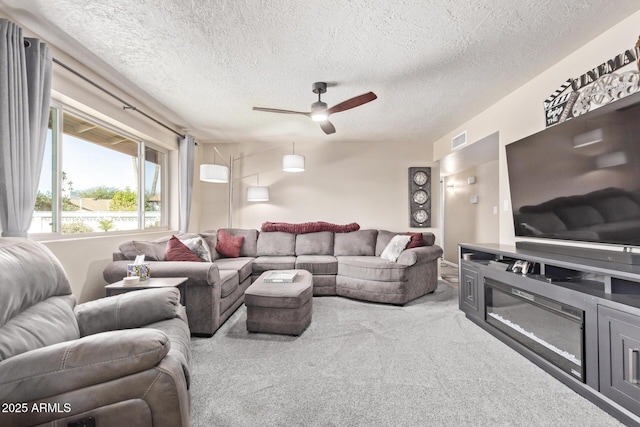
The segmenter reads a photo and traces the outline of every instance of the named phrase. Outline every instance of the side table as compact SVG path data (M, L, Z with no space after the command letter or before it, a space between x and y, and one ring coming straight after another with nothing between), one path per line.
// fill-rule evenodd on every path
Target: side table
M105 286L106 294L107 297L131 291L155 288L172 287L177 287L180 291L180 301L183 306L186 306L187 294L187 288L186 283L189 277L153 277L144 281L131 285L125 285L122 280Z

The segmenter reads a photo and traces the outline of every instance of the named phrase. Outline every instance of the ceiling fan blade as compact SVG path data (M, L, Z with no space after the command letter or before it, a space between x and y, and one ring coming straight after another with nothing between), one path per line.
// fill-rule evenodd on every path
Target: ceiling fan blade
M334 125L327 120L320 122L319 123L321 128L327 135L332 134L336 132Z
M277 109L271 108L257 107L253 107L253 110L258 111L277 113L290 114L297 114L301 115L310 116L311 112L303 112L288 110Z
M364 104L372 101L376 99L377 97L373 92L369 92L362 95L352 98L340 103L335 105L327 110L328 115L339 112L354 108Z

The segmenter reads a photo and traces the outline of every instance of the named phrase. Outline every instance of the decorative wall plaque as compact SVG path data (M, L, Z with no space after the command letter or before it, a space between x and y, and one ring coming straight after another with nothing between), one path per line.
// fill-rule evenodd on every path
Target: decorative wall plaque
M410 227L418 228L431 226L431 167L409 167L409 181L409 203Z

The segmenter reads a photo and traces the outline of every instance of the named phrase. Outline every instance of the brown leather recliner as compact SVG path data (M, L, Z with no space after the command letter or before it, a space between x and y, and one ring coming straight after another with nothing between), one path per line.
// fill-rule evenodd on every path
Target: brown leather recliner
M44 245L24 239L0 238L0 426L62 425L92 419L96 426L189 426L189 395L190 337L185 309L179 302L179 291L174 288L136 291L77 305L65 273L60 263Z

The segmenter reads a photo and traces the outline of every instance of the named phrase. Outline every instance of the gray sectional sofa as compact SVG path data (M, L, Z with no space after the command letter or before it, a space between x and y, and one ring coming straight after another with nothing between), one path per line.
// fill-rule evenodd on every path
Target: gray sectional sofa
M114 253L112 263L103 271L106 282L116 282L126 275L126 267L137 254L145 254L150 264L151 276L189 277L187 311L191 333L195 335L210 336L243 303L245 289L264 271L282 269L305 269L313 274L313 296L336 295L368 301L400 305L433 291L437 286L437 261L443 250L434 244L435 236L431 233L422 233L424 245L402 251L396 262L381 259L380 255L396 233L383 230L360 230L344 233L325 231L297 234L278 231L263 232L253 229L223 229L227 234L244 237L238 258L225 258L216 251L217 231L211 231L199 234L191 233L177 236L182 240L200 236L207 244L212 254L212 262L165 261L162 254L168 238L150 242L129 242L120 246L120 250Z

